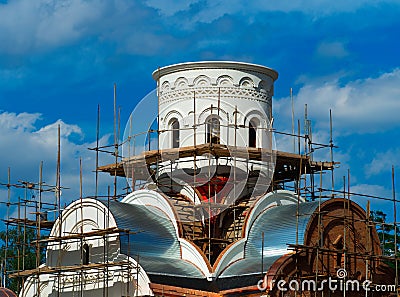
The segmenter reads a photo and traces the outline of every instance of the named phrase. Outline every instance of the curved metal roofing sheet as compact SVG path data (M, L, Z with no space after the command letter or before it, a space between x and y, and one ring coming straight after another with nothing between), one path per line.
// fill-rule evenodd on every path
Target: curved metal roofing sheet
M296 240L297 204L286 205L276 206L266 210L258 216L250 228L245 249L245 258L236 262L231 265L220 274L220 277L230 277L238 275L261 273L261 256L263 252L263 270L264 272L281 256L288 253L287 244L295 244ZM318 206L319 202L307 202L299 204L298 229L298 242L303 243L307 225L311 216ZM264 232L264 249L262 252L262 232Z
M115 219L119 228L138 233L127 235L121 234L120 238L121 246L121 252L134 258L139 254L139 262L148 274L198 278L205 278L204 274L193 264L181 259L181 247L173 224L165 213L155 208L147 209L152 206L135 205L114 201L109 202L109 208ZM261 213L254 221L249 231L244 252L244 259L235 262L222 271L218 277L228 277L260 273L261 267L262 243L262 232L264 232L263 270L265 271L281 256L288 253L287 245L296 243L296 219L297 204L289 204L270 208ZM303 243L307 225L311 216L318 206L318 202L299 203L298 232L299 243Z
M128 236L122 233L120 236L121 248L121 253L125 254L133 258L139 257L139 263L145 270L149 274L161 274L202 278L206 277L193 264L181 259L181 249L179 241L177 237L175 227L167 215L160 210L153 207L150 211L148 208L152 206L135 205L114 201L110 201L109 208L116 221L119 228L124 229L128 229L133 233Z
M275 205L277 206L281 205L292 204L297 205L297 200L300 199L300 204L305 202L304 198L291 191L283 190L277 190L268 193L260 197L255 203L253 207L247 220L246 227L246 234L247 234L252 225L259 215L263 212L268 208Z

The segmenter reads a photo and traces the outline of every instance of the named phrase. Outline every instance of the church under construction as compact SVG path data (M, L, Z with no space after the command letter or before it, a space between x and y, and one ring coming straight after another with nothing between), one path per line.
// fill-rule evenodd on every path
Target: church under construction
M143 119L141 112L131 113L121 142L116 131L115 143L109 146L93 148L94 153L111 153L116 161L111 164L97 164L96 172L113 176L114 187L106 197L95 196L85 198L81 197L62 209L60 201L60 183L56 187L56 220L49 220L40 202L35 204L36 220L7 217L6 226L16 225L34 229L38 237L34 244L38 249L46 247L44 260L37 251L37 268L2 271L3 278L19 279L20 297L45 296L111 296L125 297L142 296L398 296L398 251L396 219L394 219L394 250L390 253L384 252L383 243L378 231L383 227L372 219L370 201L365 210L353 200L348 176L340 190L334 187L334 169L340 164L333 160L334 143L331 136L328 145L313 142L310 122L305 115L304 127L293 128L291 133L276 131L273 127L274 117L272 100L277 72L267 67L248 63L219 61L184 63L159 68L152 73L158 89L153 94L157 101L157 111L154 118ZM275 143L275 135L292 146L291 152L278 150ZM316 149L325 149L330 160L316 160ZM36 184L21 184L40 192L45 190L41 181ZM117 184L129 183L127 192L119 195ZM147 131L138 131L135 126L140 121L146 121ZM399 203L393 194L394 211ZM32 207L27 204L19 203L17 207ZM366 196L366 200L380 199Z

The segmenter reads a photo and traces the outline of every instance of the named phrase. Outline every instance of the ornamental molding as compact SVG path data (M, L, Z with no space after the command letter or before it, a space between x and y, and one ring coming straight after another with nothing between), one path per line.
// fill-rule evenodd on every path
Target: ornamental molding
M218 98L219 95L221 99L222 98L236 98L252 100L264 102L268 102L272 99L269 92L261 92L256 90L233 87L205 88L197 87L199 88L188 88L176 90L173 90L160 94L159 103L164 104L168 102L185 99L202 98Z

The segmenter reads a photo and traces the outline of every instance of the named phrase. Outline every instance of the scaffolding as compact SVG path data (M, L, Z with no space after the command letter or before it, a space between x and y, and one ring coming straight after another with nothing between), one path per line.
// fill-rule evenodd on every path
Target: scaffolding
M70 189L61 185L60 130L60 125L58 131L58 141L56 179L56 185L50 185L43 181L43 161L40 165L38 182L25 181L11 182L11 171L9 167L7 182L0 185L7 188L7 202L2 202L6 207L6 216L3 220L5 227L5 234L1 268L1 283L3 287L10 287L19 293L28 277L35 279L35 296L41 296L42 285L40 276L47 275L53 278L56 289L56 296L62 296L64 290L73 291L74 296L84 296L84 286L93 282L93 274L103 284L101 297L109 296L108 284L114 275L118 275L126 284L123 294L125 296L138 296L138 282L140 270L139 261L139 255L130 255L128 248L127 261L113 260L110 254L108 244L104 244L102 261L88 262L88 250L81 248L80 262L67 265L61 264L62 248L66 243L83 247L89 243L100 240L105 243L116 237L120 238L127 237L128 247L130 243L130 235L136 234L130 230L110 227L110 215L107 216L106 228L88 232L83 229L83 225L75 232L68 232L62 231L63 208L61 203L61 191ZM98 195L98 180L96 171L96 186L95 195L87 198L101 199L107 207L111 200L116 199L116 195L111 195L110 186L108 186L108 195ZM45 250L56 249L56 263L52 266L44 266ZM82 161L80 158L80 191L79 206L81 215L83 211L82 178ZM59 233L50 235L55 226L59 227ZM132 280L136 279L136 287L132 287ZM23 198L15 196L20 194L23 190ZM97 146L99 142L99 129L97 135ZM96 167L98 163L98 155L96 155ZM136 271L133 276L132 271Z
M132 191L149 185L156 190L166 195L177 211L184 237L196 244L212 265L226 247L243 237L243 231L246 215L251 209L256 199L268 192L280 189L289 189L298 195L298 205L302 196L308 201L318 201L320 205L326 199L343 199L343 213L334 218L342 221L343 229L340 248L328 249L322 246L307 246L297 241L288 247L299 257L310 250L316 254L315 269L308 274L295 275L299 278L326 279L333 271L324 268L324 258L341 256L337 263L345 267L349 257L365 262L367 277L378 260L393 263L395 273L393 284L398 288L399 276L398 226L396 210L399 202L395 192L395 171L392 167L392 197L380 197L351 192L350 172L343 179L343 189L338 189L335 185L334 170L339 163L333 160L334 144L332 134L332 113L330 112L330 137L328 145L313 142L311 123L307 115L307 105L305 109L304 134L300 134L301 128L299 120L296 134L293 120L291 133L264 128L267 132L286 137L289 144L293 142L294 152L276 151L253 147L240 147L236 145L236 136L240 129L251 130L250 126L239 125L236 120L225 128L233 130L235 145L227 145L211 141L202 144L194 138L193 146L165 149L161 149L158 141L156 149L151 147L152 139L158 139L162 133L171 133L175 129L163 130L150 128L138 134L130 135L120 142L120 109L116 107L116 89L114 85L114 144L99 146L100 106L98 112L96 139L96 148L91 148L96 154L95 179L96 183L94 199L117 200L129 192L130 187L125 180L121 183L126 191L119 193L119 178L129 178ZM58 289L62 287L61 281L63 274L73 272L80 276L78 281L82 297L86 271L93 270L102 271L103 283L103 297L108 296L107 286L110 268L118 267L129 280L131 269L139 270L139 263L109 261L106 244L102 263L85 263L83 249L80 264L66 266L58 265L52 268L42 268L44 247L51 245L60 247L66 241L83 244L83 239L88 240L101 238L106 243L111 236L129 237L131 230L115 228L108 228L91 232L63 233L49 237L49 233L57 219L62 217L61 194L62 187L60 181L60 141L58 141L56 184L51 186L43 181L42 164L40 166L38 182L19 181L11 183L11 170L8 169L8 182L0 184L8 189L7 208L4 259L2 265L2 285L8 285L10 279L15 279L17 290L28 276L34 276L40 283L40 274L50 274L56 276ZM384 221L373 221L371 214L372 205L368 202L366 219L362 220L366 227L366 234L372 235L371 229L392 230L393 243L381 238L382 250L389 242L394 248L389 254L376 255L372 253L372 238L368 237L369 244L364 253L352 252L347 249L351 224L357 222L350 214L350 200L355 196L374 201L391 201L393 205L393 219L391 223ZM184 180L193 189L193 197L187 197L178 191L173 168L188 162L193 169L185 172L192 180ZM273 156L274 166L270 182L258 184L263 190L254 195L255 186L260 176L252 168L264 161L263 166L269 166ZM120 153L124 145L135 143L135 138L146 134L148 145L143 153L124 156ZM108 194L103 196L98 194L99 172L109 173L113 178L112 187L108 186ZM151 288L161 296L168 296L169 291L182 292L175 288L152 283ZM319 239L324 231L324 220L332 219L317 209ZM320 149L329 150L330 161L315 161L315 152ZM100 152L114 156L114 164L99 165ZM224 203L229 197L220 192L227 183L235 199L230 203ZM34 267L27 267L26 258L33 248L35 257ZM24 197L16 199L11 195L14 188L24 190ZM194 123L193 127L178 129L196 132L204 123ZM208 163L208 172L199 172L197 163ZM12 227L16 227L16 245L10 245ZM47 192L54 193L54 201L43 200L42 195ZM330 186L324 186L323 179L330 172ZM10 261L17 261L16 270L8 270ZM234 165L228 170L221 164L221 160ZM234 297L235 289L220 294ZM215 170L211 173L211 160L217 160ZM237 171L237 163L245 164L241 173ZM246 179L244 188L236 189L243 180L243 175ZM28 240L28 232L34 232L34 240ZM82 168L80 172L81 202L82 198ZM17 217L11 216L11 211L17 209ZM296 262L295 271L300 271L300 263ZM219 110L219 106L211 106L211 111ZM206 296L192 291L194 296ZM251 295L255 288L247 288ZM134 144L128 151L136 149ZM41 295L39 284L37 294ZM162 171L170 174L160 175ZM222 216L226 219L222 225Z

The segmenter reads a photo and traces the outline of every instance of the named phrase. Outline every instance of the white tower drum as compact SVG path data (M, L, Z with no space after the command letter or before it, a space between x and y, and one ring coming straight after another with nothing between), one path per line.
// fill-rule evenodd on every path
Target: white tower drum
M178 190L183 195L201 197L199 200L213 201L224 204L230 204L240 198L265 193L268 189L273 174L274 166L272 129L271 131L273 85L278 76L278 72L266 67L248 63L219 61L221 62L196 62L177 64L161 68L153 72L153 77L157 82L158 108L158 146L162 160L157 168L157 177L153 178L170 196L175 190L173 185L179 186L186 185L188 189L195 189L197 195L191 195L186 191ZM163 160L163 155L168 157Z
M157 82L158 114L150 120L157 124L157 129L153 127L146 133L128 133L128 149L129 153L139 145L135 135L148 136L143 145L144 152L125 155L124 164L125 176L132 178L134 186L139 185L151 189L156 187L169 197L181 196L189 199L192 203L211 202L224 206L268 192L274 169L274 145L271 126L272 118L272 107L273 85L278 76L277 72L267 67L247 63L218 61L220 62L190 62L163 67L153 72L153 77ZM130 118L128 131L134 126L130 123L139 119L148 120L145 114L155 103L151 100L144 100L139 111L134 111ZM154 93L150 93L151 98L155 98Z
M157 81L159 104L159 127L162 132L159 137L159 145L160 149L184 147L207 143L211 143L243 147L257 147L261 148L267 146L267 139L263 139L262 130L269 128L272 117L272 106L273 84L278 76L277 72L269 68L254 64L235 62L194 62L173 65L158 69L153 74L153 78Z

